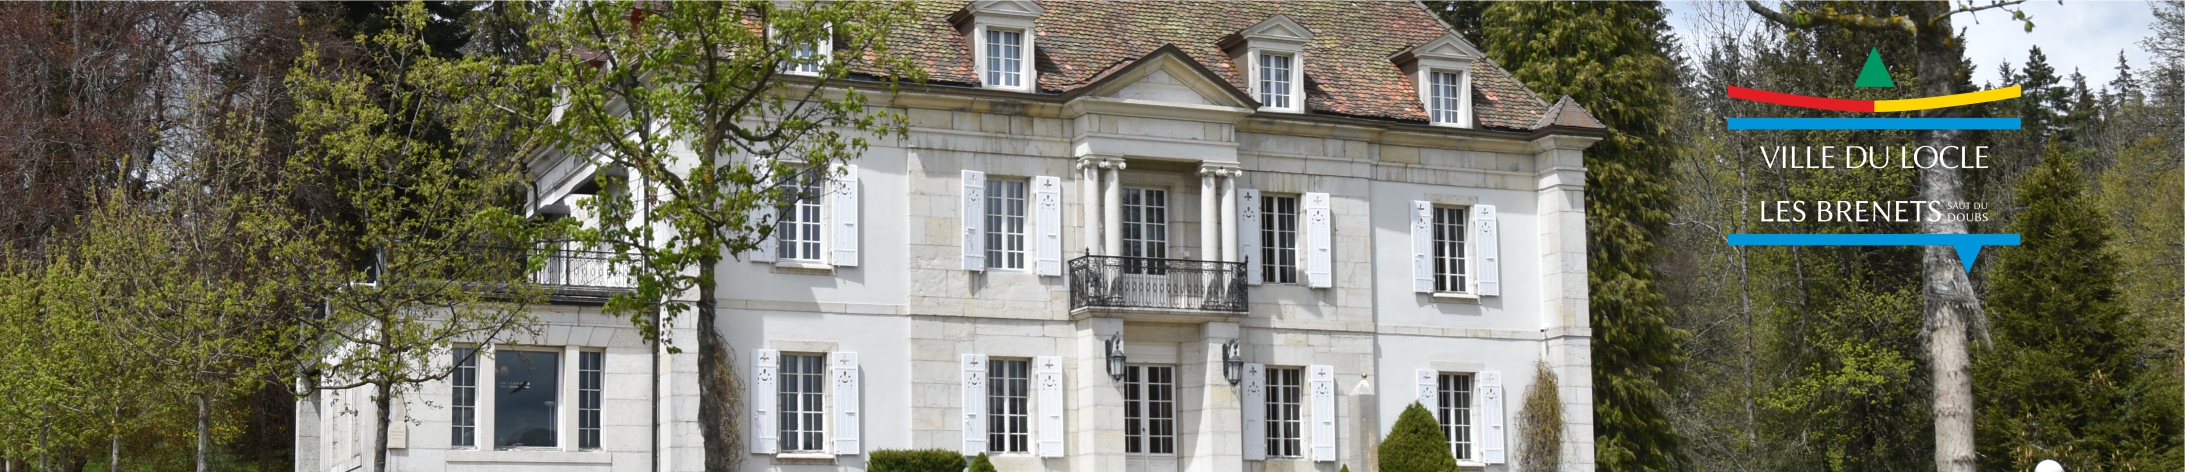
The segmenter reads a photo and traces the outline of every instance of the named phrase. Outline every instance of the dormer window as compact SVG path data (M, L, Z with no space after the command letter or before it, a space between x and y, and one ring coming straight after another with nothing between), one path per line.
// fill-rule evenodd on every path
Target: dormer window
M1450 34L1399 53L1391 59L1417 85L1419 99L1430 125L1463 128L1473 128L1472 77L1470 73L1472 62L1482 56L1478 50L1458 36Z
M975 58L975 68L980 85L985 88L1029 92L1037 91L1037 75L1034 67L1036 28L1035 20L1045 10L1035 2L1016 0L982 0L972 2L962 10L951 16L950 21L970 40Z
M806 76L818 76L831 58L831 25L823 27L819 37L806 40L785 37L778 31L769 28L769 34L784 42L782 46L788 50L789 57L782 66L783 73Z
M1260 110L1267 111L1296 113L1304 111L1304 48L1314 38L1312 32L1284 15L1278 14L1223 39L1218 45L1230 54L1255 99L1260 102Z

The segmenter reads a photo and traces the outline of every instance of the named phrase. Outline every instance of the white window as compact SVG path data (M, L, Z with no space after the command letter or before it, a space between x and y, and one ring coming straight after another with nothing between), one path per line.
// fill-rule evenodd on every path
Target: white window
M1026 265L1026 181L1018 180L988 179L986 183L985 223L986 235L986 260L988 268L1005 269L1024 269Z
M779 435L779 453L820 452L825 450L825 428L824 387L826 379L824 356L813 354L780 354L777 395Z
M495 416L494 431L496 449L558 447L559 408L555 405L560 398L560 352L511 349L498 349L493 356L494 370L492 374Z
M1126 454L1174 455L1176 451L1175 398L1174 366L1130 365L1126 370L1124 394L1126 442Z
M1293 196L1262 196L1261 201L1261 228L1260 258L1263 281L1267 283L1279 283L1292 284L1297 283L1298 214L1298 199Z
M791 62L788 68L789 73L804 75L816 75L820 73L827 56L820 42L795 44L791 46Z
M1023 88L1023 31L989 28L985 30L985 40L986 58L984 74L985 85L1007 88Z
M1299 368L1270 368L1266 371L1267 379L1266 407L1267 455L1273 458L1302 458L1304 454L1302 435L1304 423L1302 419L1302 386L1303 370Z
M1434 287L1435 292L1461 292L1466 290L1466 214L1466 210L1462 208L1434 207L1433 212L1432 258Z
M453 357L456 368L452 375L453 395L451 447L476 447L477 387L478 376L477 367L477 354L475 349L458 348L453 350Z
M1258 91L1262 107L1280 109L1296 109L1293 105L1293 86L1294 56L1287 54L1280 54L1261 52L1259 56Z
M1463 76L1459 73L1435 70L1429 73L1428 101L1432 122L1438 124L1454 124L1463 125L1462 112Z
M1025 360L991 360L988 364L988 453L1030 453L1029 377L1027 373L1029 362Z
M579 407L578 448L583 449L599 449L601 445L601 407L602 401L604 353L597 351L584 351L579 353Z
M1126 273L1160 275L1166 273L1156 262L1143 260L1168 258L1167 249L1166 191L1151 189L1124 188L1122 192L1122 224L1123 256L1136 259L1126 259Z
M784 260L811 261L824 261L822 251L821 187L816 179L792 178L781 183L783 187L795 193L798 197L796 201L786 206L786 212L778 219L775 233L778 238L778 258Z
M1468 373L1444 373L1439 376L1438 402L1440 425L1451 446L1452 453L1458 461L1474 461L1476 457L1473 451L1473 444L1471 415L1472 411L1473 377Z

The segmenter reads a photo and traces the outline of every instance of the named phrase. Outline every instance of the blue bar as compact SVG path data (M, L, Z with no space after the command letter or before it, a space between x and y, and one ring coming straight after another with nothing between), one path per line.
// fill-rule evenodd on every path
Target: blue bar
M2020 118L1915 118L1893 117L1855 117L1851 118L1727 118L1729 130L2017 130L2021 128Z
M1727 243L1732 246L1951 246L1955 248L1965 269L1969 272L1981 248L1988 245L2003 246L2018 246L2021 242L2020 234L1732 234L1727 236Z

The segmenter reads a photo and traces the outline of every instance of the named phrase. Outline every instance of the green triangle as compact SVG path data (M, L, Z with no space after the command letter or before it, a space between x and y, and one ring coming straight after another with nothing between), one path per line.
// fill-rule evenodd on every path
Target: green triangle
M1894 88L1894 83L1887 71L1877 49L1873 47L1854 85L1860 88Z

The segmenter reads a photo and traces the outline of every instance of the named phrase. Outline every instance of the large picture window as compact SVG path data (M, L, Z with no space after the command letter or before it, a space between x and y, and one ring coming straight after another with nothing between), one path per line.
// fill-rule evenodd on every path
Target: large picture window
M1028 360L991 360L988 364L988 450L994 453L1029 453L1029 408L1027 367Z
M1467 282L1465 237L1466 211L1460 208L1435 207L1433 211L1433 276L1436 292L1458 292L1465 291Z
M778 398L779 452L819 452L824 450L825 417L824 400L825 370L824 355L785 354L780 355Z
M1027 182L1022 180L988 179L986 183L986 261L989 268L1012 269L1025 269L1026 193Z
M1262 196L1261 201L1261 247L1262 281L1267 283L1297 284L1298 208L1298 198L1293 196Z
M1468 373L1456 373L1439 375L1438 397L1440 424L1450 444L1451 450L1456 459L1462 461L1470 461L1474 459L1471 414L1473 387L1473 375Z
M493 355L494 369L495 447L502 448L556 447L558 436L559 364L560 354L555 352L502 349Z
M1268 457L1285 458L1298 458L1303 456L1302 441L1303 422L1301 412L1302 368L1269 368L1267 372L1266 414L1267 450Z

